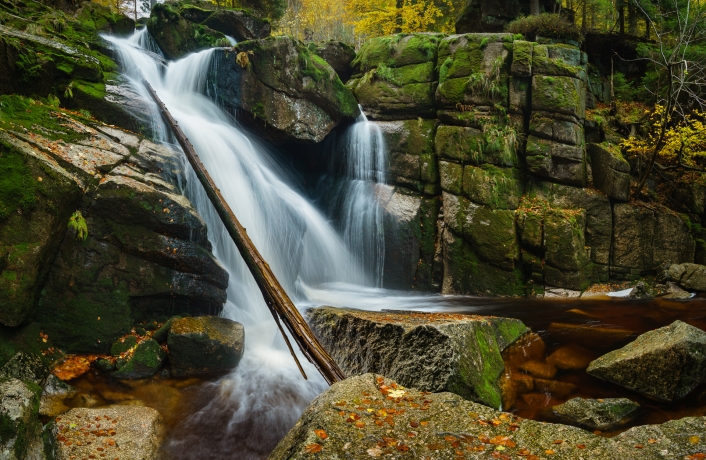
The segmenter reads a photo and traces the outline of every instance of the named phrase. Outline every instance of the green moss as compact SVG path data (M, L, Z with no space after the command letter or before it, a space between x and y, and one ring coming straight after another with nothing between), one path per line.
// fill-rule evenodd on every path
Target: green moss
M502 168L489 164L478 167L468 165L464 167L463 180L463 192L468 198L477 203L484 204L499 209L517 209L522 193L523 188L520 179L520 172L514 168Z
M137 338L133 335L129 335L114 342L110 349L110 353L114 356L118 356L123 353L127 351L137 345Z

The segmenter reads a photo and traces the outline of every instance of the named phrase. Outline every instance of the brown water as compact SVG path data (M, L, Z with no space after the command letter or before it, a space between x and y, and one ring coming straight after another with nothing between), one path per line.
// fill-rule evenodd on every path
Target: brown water
M133 382L113 380L97 371L92 371L70 383L82 393L66 403L69 407L88 406L97 407L114 404L139 404L155 408L164 416L167 436L164 447L166 456L173 459L202 458L265 458L298 417L297 408L305 407L311 397L303 395L295 388L270 394L266 390L271 382L254 383L234 376L218 376L201 379L173 379L158 377ZM435 297L433 310L519 318L541 337L546 346L544 358L562 347L570 346L581 351L590 360L633 341L640 334L669 324L678 319L706 331L706 300L675 301L575 300L488 299L461 297L445 298ZM627 397L642 404L643 412L630 426L659 423L688 416L706 415L706 386L699 387L682 400L674 403L660 403L649 400L620 387L591 377L583 370L570 371L559 370L554 380L576 385L576 390L568 394L551 390L539 391L535 390L519 395L511 411L522 417L545 421L556 421L548 409L573 397L602 398ZM249 400L247 406L234 395L258 392L259 384L263 393ZM610 437L617 433L601 433Z

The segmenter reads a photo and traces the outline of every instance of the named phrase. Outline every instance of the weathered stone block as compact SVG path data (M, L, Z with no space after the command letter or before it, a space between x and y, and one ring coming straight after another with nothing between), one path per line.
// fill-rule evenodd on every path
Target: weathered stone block
M604 146L596 144L590 144L589 149L591 160L592 173L594 186L610 197L623 202L628 201L630 197L630 166L615 146Z
M0 440L0 450L2 457L10 460L31 458L30 451L33 443L40 442L42 427L38 417L38 412L42 388L30 382L26 383L14 378L0 381L0 420L2 424L3 434Z
M460 164L444 161L439 161L439 169L441 188L443 190L456 195L461 195L462 191L463 177L464 173L463 168Z
M509 112L517 114L522 114L530 109L530 102L529 98L531 83L531 79L529 78L513 77L509 83Z
M436 167L436 155L434 151L434 142L435 122L431 120L399 120L397 121L385 121L375 122L382 132L388 155L388 170L390 182L404 184L415 190L420 191L421 182L426 183L436 183L438 176L438 171Z
M515 40L513 43L513 48L511 69L511 73L513 76L524 77L530 77L532 74L533 48L534 44L535 43L521 40Z
M535 136L529 136L526 147L526 161L528 170L535 175L551 178L562 183L578 186L585 186L587 179L584 148L580 146L572 146L541 139Z
M122 363L118 367L117 371L113 373L113 376L120 379L137 379L149 377L157 373L162 366L166 358L166 353L155 340L147 339L136 346L132 356L129 357L126 362Z
M244 328L242 324L225 318L209 316L175 319L172 323L168 338L169 357L171 375L180 377L199 374L230 371L237 366L243 354L244 348Z
M494 129L486 132L474 128L442 125L438 128L435 141L436 151L439 156L462 162L478 165L489 163L501 166L517 166L517 156L515 150L516 135L513 128L507 127Z
M464 167L462 181L463 194L476 203L482 204L499 209L517 209L522 193L522 187L519 170L512 168L501 168L487 164L480 167L468 165Z
M670 325L642 334L633 342L620 349L611 352L593 361L586 370L590 375L603 379L637 392L649 398L661 401L674 401L685 396L698 385L706 380L706 332L678 320Z
M585 101L586 85L584 81L574 78L563 76L552 76L534 75L532 79L532 111L540 111L553 112L573 116L580 120L585 119Z
M531 248L538 249L542 248L544 239L543 232L543 212L531 210L519 210L518 213L517 220L521 241L523 246L527 246Z
M561 143L578 146L583 145L584 141L584 137L583 128L568 116L567 119L558 118L555 114L536 112L531 115L529 129L530 135L536 136Z
M371 312L330 307L312 308L306 312L307 320L318 337L345 373L350 376L374 372L393 378L405 386L433 392L450 391L466 398L497 408L502 407L502 391L497 383L505 367L501 352L528 330L521 321L514 319L442 314Z
M589 263L589 250L586 246L584 233L585 225L585 211L581 209L572 211L566 210L553 210L544 214L544 242L546 262L556 268L569 271L577 271Z
M468 210L463 228L463 235L467 237L473 248L481 258L507 270L515 269L515 261L519 259L519 247L515 223L515 211L496 209L486 206L470 205Z
M581 398L573 398L568 401L552 408L552 412L561 419L572 423L580 425L592 430L596 430L609 431L625 425L634 419L639 414L640 408L639 404L626 398L587 399Z

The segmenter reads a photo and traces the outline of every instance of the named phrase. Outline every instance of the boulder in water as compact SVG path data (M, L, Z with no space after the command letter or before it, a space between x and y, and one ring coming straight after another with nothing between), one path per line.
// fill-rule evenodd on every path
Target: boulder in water
M698 264L688 263L684 263L680 264L673 264L665 271L664 276L667 279L675 282L684 289L698 291L706 291L706 266Z
M242 324L225 318L204 316L193 318L180 318L172 321L167 342L170 354L171 375L180 377L208 373L225 372L231 370L237 366L243 354L244 348L244 329Z
M166 357L166 353L157 342L151 339L147 339L136 346L132 355L123 363L118 366L117 371L113 373L114 377L122 379L136 379L149 377L157 373L162 366Z
M214 65L210 67L208 78L215 90L219 103L238 116L239 120L252 128L263 138L274 144L282 144L291 142L308 143L320 142L334 127L343 122L354 120L360 113L355 97L343 84L332 67L300 42L288 36L278 36L259 40L252 40L240 43L232 49L221 49L214 51Z
M599 430L606 431L615 429L628 423L634 419L639 413L640 405L626 398L588 399L577 397L552 408L552 412L560 418L569 422L581 425L592 430Z
M606 380L632 390L659 401L672 401L682 398L697 386L706 380L706 332L680 321L676 321L670 325L642 334L633 342L620 349L611 352L591 362L587 370L590 375Z
M18 459L33 458L30 454L37 443L41 447L41 434L42 426L38 418L38 413L41 389L38 385L13 378L0 381L0 421L2 428L2 435L0 439L0 451L3 458L10 459Z
M158 454L163 428L162 418L156 410L148 407L130 406L114 406L102 408L76 408L56 418L48 427L50 442L57 459L88 458L99 458L100 453L105 454L105 458L124 460L147 460L159 458Z
M371 372L380 373L394 379L401 384L422 390L435 392L450 391L469 399L497 408L501 407L503 398L499 380L505 368L502 351L527 331L526 326L517 319L454 314L407 312L371 312L330 307L308 309L306 316L311 327L346 375L356 375Z

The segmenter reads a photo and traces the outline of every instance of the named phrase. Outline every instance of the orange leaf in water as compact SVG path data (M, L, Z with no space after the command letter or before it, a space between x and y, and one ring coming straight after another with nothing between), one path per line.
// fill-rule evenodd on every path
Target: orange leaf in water
M306 446L305 447L305 452L309 454L321 452L323 448L320 444L314 443L315 444L310 444Z
M355 426L358 428L363 428L365 425L365 423L361 421L357 421L356 423L355 421Z
M328 437L327 433L324 430L320 429L316 429L318 430L314 430L315 434L321 439L324 440L328 438Z
M76 355L68 355L65 360L52 370L52 373L61 380L66 381L76 378L84 374L90 370L92 363L96 361L99 357L98 355L86 355L82 356Z

